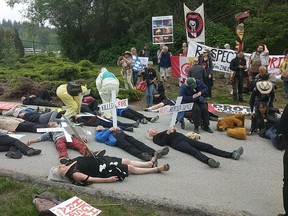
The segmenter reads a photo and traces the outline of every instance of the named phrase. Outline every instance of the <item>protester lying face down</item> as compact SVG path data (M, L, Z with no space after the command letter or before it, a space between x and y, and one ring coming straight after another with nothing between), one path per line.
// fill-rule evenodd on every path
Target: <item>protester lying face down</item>
M155 173L159 173L170 170L169 164L158 166L157 161L157 157L153 157L151 161L146 162L134 161L127 159L118 158L116 157L103 156L94 158L92 157L78 157L71 160L65 165L61 165L51 168L48 178L49 180L54 181L77 184L78 185L85 185L88 183L112 183L118 181L123 181L127 176L128 178L129 173L137 175Z

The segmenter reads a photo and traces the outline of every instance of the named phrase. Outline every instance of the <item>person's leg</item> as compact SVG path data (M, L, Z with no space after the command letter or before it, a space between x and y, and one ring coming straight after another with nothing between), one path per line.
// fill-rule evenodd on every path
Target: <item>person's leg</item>
M143 116L142 118L137 115L135 115L135 111L134 113L132 109L126 109L128 110L124 110L121 115L121 117L127 118L135 121L140 120L143 118L145 117Z
M186 141L181 141L176 144L172 146L171 147L181 152L186 153L194 157L200 161L206 164L208 164L208 162L209 158L191 145Z
M0 136L0 152L4 152L9 151L9 148L13 145L13 141L12 143L10 137L11 139L11 137L7 135L2 135L4 136Z
M156 110L162 107L164 107L164 103L162 102L159 103L150 107L144 110L146 110L151 111Z
M142 153L144 152L139 151L136 147L132 145L124 139L117 139L116 146L127 152L132 155L140 159L142 159Z
M150 155L153 156L155 152L156 151L152 148L151 148L138 140L131 136L127 135L126 136L126 140L133 146L143 153L146 152Z
M147 85L145 91L146 107L152 106L149 104L150 97L149 94L149 85Z
M158 167L150 168L144 168L136 167L132 165L128 165L128 172L136 175L146 174L155 173L159 173L164 171L168 171L170 168L168 164L164 164L164 165Z
M200 141L189 139L187 139L187 142L194 148L200 151L206 152L214 155L226 158L232 158L232 153L230 152L228 152L218 149L211 145Z
M236 78L235 78L232 84L232 88L233 94L232 92L233 100L234 102L238 101L237 94L238 79Z
M209 118L209 114L208 107L207 103L200 103L202 104L198 104L201 111L201 119L203 123L204 128L205 128L209 127L210 123Z
M42 124L46 124L50 122L55 122L56 120L57 114L58 116L58 112L56 109L55 111L41 114L39 117L39 123Z
M77 151L83 155L84 157L86 150L86 149L84 145L78 138L74 137L72 138L72 142L67 142L66 146L67 146L68 149L72 149Z
M136 86L138 81L138 71L133 70L133 82L134 86Z
M18 132L26 132L37 133L37 128L45 128L49 126L46 124L39 124L27 121L25 121L20 123L19 124L16 129L15 131Z
M63 137L59 138L55 143L55 146L59 154L59 158L69 158L68 155L66 144L66 140L65 137Z
M132 69L128 69L130 70L127 70L127 83L129 87L129 88L133 89L132 80Z
M245 101L243 99L243 88L244 80L243 79L239 79L238 86L238 97L240 102L241 102Z
M256 112L255 108L256 110L256 95L257 93L255 89L251 92L251 94L249 102L250 108L252 113L253 111Z
M122 164L131 165L135 167L150 168L152 167L153 163L152 161L144 161L146 162L140 161L135 161L127 159L122 159Z
M197 105L199 104L194 103L192 110L192 119L194 124L195 130L196 128L198 129L201 124L201 111L199 106Z
M154 85L152 84L153 85L149 85L148 92L149 103L148 106L152 106L153 104L153 99L154 89Z

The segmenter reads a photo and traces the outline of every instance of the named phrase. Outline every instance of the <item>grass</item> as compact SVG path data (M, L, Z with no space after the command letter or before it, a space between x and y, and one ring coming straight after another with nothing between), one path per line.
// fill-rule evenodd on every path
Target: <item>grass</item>
M102 211L101 215L116 216L149 216L172 215L177 215L176 213L172 212L165 211L155 207L139 205L132 203L131 204L113 200L105 198L98 196L92 196L83 194L79 194L75 191L53 187L46 187L42 185L25 182L21 182L5 177L0 177L0 216L34 216L38 215L37 211L32 202L32 195L44 189L54 193L62 199L66 200L74 196L76 196L80 198L89 204Z

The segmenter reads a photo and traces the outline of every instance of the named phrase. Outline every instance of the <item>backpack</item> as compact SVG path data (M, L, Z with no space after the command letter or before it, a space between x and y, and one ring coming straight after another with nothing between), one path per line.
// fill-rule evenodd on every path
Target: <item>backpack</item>
M54 207L62 202L62 200L53 193L45 191L43 192L38 194L34 194L32 195L33 201L32 201L35 206L38 213L38 215L45 216L52 216L56 215L49 210L49 209Z
M147 85L146 81L142 81L137 84L136 89L141 90L139 91L145 92Z
M74 96L78 96L80 92L81 94L82 90L82 89L80 84L73 82L68 82L67 87L67 91L70 95L74 97Z

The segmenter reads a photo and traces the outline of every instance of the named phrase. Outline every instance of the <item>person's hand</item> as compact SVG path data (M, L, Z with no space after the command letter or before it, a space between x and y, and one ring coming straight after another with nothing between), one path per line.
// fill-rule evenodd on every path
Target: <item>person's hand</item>
M208 74L208 78L211 78L213 76L209 75Z
M109 127L109 131L113 131L117 130L113 127L111 127L110 129Z
M112 176L108 178L107 177L107 182L112 183L116 182L117 180L118 182L118 176Z
M199 92L195 94L191 97L194 99L201 96L201 94L203 93Z
M160 94L155 94L154 97L156 98L160 97Z
M29 140L25 143L28 145L32 145L30 144L35 143L35 141L33 140Z

